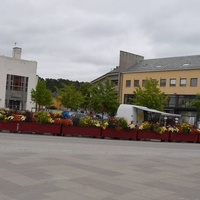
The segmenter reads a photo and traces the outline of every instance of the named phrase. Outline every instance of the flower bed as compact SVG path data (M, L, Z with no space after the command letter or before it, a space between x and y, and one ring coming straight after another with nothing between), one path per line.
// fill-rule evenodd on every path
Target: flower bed
M86 127L80 126L62 126L62 135L65 136L83 136L96 137L100 137L101 135L101 128L97 127L90 127L84 126Z
M106 129L102 129L102 138L107 138L122 139L130 139L137 140L138 132L138 131L133 129L131 130L125 130L123 129L119 130L108 128Z
M84 117L80 119L78 126L74 126L71 119L63 119L60 113L50 113L41 111L34 113L28 111L26 112L21 111L15 112L10 110L0 109L0 131L4 130L12 132L33 133L48 134L56 135L71 136L95 137L123 139L144 140L156 140L178 142L200 142L200 130L196 129L187 123L177 124L173 127L166 127L162 126L158 123L153 124L146 121L144 122L138 127L133 124L128 124L126 118L121 118L113 117L109 118L105 121L100 121L93 118L89 116Z
M38 133L42 134L49 133L55 135L60 135L61 131L61 125L59 124L43 124L28 122L19 122L19 124L18 131L24 133Z
M0 130L3 131L3 130L6 131L13 132L17 132L18 130L18 122L12 121L0 121Z
M175 142L195 142L193 143L199 142L199 134L195 133L180 133L172 132L174 133L170 133L170 141Z
M138 133L138 140L156 140L165 141L169 141L169 132L167 132L167 131L161 134L155 131L147 130L139 130Z

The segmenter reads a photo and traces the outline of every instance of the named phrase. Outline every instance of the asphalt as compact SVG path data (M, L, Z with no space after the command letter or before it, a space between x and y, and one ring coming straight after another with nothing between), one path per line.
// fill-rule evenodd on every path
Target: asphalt
M59 136L6 133L0 132L0 200L153 200L200 200L200 144L194 143L174 143L119 140L99 139L75 137L63 137Z

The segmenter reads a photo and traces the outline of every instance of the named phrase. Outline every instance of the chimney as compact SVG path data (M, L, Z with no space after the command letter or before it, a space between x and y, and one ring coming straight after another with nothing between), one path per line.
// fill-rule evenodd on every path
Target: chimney
M17 59L21 59L21 55L22 49L18 47L14 47L13 50L12 57Z

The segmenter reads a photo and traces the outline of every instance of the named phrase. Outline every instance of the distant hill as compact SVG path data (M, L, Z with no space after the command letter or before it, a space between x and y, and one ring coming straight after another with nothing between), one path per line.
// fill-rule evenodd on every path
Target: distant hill
M64 87L63 86L63 84L69 85L73 85L79 90L85 86L83 85L90 85L90 83L88 82L83 82L73 81L66 79L56 79L48 78L44 79L40 77L38 78L41 80L47 81L46 82L47 89L51 90L53 94L56 90L55 91L55 87L60 88Z

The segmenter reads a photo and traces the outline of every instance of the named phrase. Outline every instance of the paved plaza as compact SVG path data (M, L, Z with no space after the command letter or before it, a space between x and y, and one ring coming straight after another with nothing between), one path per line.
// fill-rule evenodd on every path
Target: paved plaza
M0 200L200 200L200 144L190 143L175 143L153 142L122 140L98 139L75 137L64 137L40 135L5 133L0 132Z

